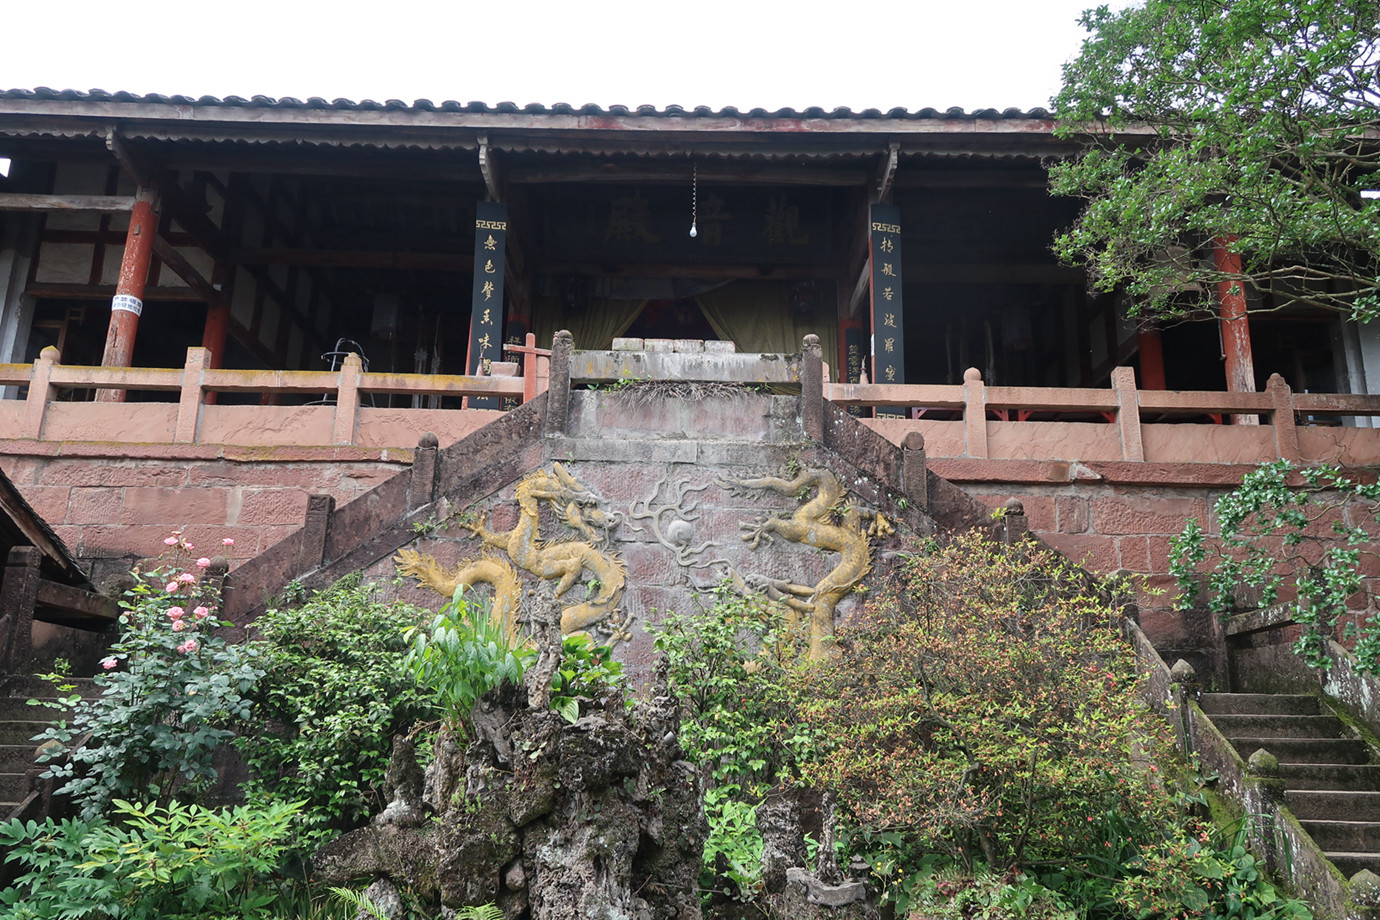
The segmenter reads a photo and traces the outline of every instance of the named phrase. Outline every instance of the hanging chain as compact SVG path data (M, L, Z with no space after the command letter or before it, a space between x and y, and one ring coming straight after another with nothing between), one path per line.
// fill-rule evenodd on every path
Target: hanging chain
M697 162L692 162L692 225L689 232L691 238L697 237L697 191L698 181Z

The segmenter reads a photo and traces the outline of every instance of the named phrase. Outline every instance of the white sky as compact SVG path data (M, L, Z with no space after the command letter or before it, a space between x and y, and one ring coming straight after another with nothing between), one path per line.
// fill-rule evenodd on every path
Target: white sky
M458 0L346 0L305 3L294 0L143 0L124 4L100 0L34 0L5 4L0 14L0 88L99 89L143 93L349 98L541 103L765 107L962 108L1045 106L1059 85L1060 65L1076 53L1084 34L1076 19L1094 0L707 0L692 4L652 0Z

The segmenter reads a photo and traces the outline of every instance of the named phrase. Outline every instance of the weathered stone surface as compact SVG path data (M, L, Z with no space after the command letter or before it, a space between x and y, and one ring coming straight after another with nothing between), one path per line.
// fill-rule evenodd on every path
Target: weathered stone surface
M618 695L585 703L583 716L571 725L547 707L530 707L529 688L504 687L481 698L472 741L464 747L447 731L437 737L423 792L417 777L399 761L409 753L407 744L398 744L390 778L394 799L421 798L441 818L416 828L373 826L348 834L319 851L317 859L331 880L341 883L358 877L383 876L448 909L495 902L508 918L538 920L699 920L698 875L707 831L698 770L683 760L676 733L679 705L666 689L662 671L652 699L629 712Z
M404 920L406 911L399 888L387 879L378 879L368 886L363 896L388 920ZM375 920L375 915L365 908L361 908L356 914L355 920Z
M773 795L767 797L756 809L757 825L763 840L763 884L769 893L782 892L786 887L788 870L804 866L806 862L806 848L797 799L789 795Z
M383 827L370 826L350 832L318 849L313 859L317 880L330 885L345 885L360 877L385 877L406 882L418 896L427 899L438 899L441 892L438 874L441 832L438 826L429 824L419 828Z
M868 897L865 883L855 880L846 880L836 885L826 884L804 868L792 868L787 871L787 883L783 892L770 898L774 915L793 920L875 920L879 915L877 907Z

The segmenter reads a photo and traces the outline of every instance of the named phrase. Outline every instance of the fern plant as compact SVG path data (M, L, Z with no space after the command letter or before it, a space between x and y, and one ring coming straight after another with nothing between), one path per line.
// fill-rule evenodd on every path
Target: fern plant
M357 910L361 910L377 920L388 920L388 918L373 901L363 894L339 887L331 887L332 893L342 901ZM483 905L460 907L453 914L454 920L503 920L503 911L491 902Z

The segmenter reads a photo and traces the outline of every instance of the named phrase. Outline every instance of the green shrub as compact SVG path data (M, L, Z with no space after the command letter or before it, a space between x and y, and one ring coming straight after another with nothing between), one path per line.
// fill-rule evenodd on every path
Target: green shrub
M1164 726L1146 717L1136 694L1136 661L1119 635L1119 610L1061 555L1029 545L1012 550L972 533L909 559L900 582L871 603L861 624L840 632L841 657L799 675L795 689L806 722L834 742L827 754L805 768L806 780L834 792L848 821L859 830L901 830L924 850L948 853L964 863L1006 868L1085 852L1098 816L1110 810L1163 816L1169 805L1150 783L1154 767L1132 762L1131 739L1163 737Z
M216 617L220 596L201 576L211 560L192 558L194 548L175 534L169 538L170 556L148 571L135 570L136 582L121 602L120 633L94 682L101 694L93 699L68 698L59 705L69 714L34 739L57 741L44 755L49 765L44 775L64 781L56 792L73 797L85 818L96 818L115 797L150 799L167 805L175 797L189 798L217 777L211 759L216 748L234 738L233 724L249 716L249 693L262 674L256 647L228 643L215 629L225 625Z
M252 801L301 800L307 803L301 819L307 838L356 825L383 807L380 789L391 755L393 737L438 714L434 701L401 670L409 648L403 634L431 614L427 610L400 603L380 603L356 573L290 607L272 608L253 623L264 674L253 694L253 726L243 732L238 743L252 769L249 793Z
M580 717L581 702L594 702L610 690L625 695L626 689L622 664L613 659L611 646L595 645L587 634L575 634L562 639L562 662L551 680L551 708L561 714L568 722L573 723Z
M526 668L536 660L536 652L529 646L511 638L503 625L494 621L486 604L465 599L462 586L448 604L427 625L415 627L406 634L411 646L403 666L421 688L435 695L448 726L461 737L467 736L469 719L476 701L486 692L506 682L520 685Z
M217 810L191 805L138 805L116 799L111 820L19 822L0 825L0 844L8 849L7 861L17 862L29 870L0 895L0 919L15 920L46 918L127 918L131 920L199 920L218 918L264 920L276 916L274 906L284 892L272 877L290 836L290 824L301 802Z
M773 784L797 778L801 764L813 756L818 741L810 726L799 723L786 684L804 640L788 628L785 609L759 599L747 600L721 589L710 607L692 615L667 614L656 627L656 647L667 659L670 686L681 700L680 741L687 758L706 773L705 813L709 824L701 882L704 890L725 890L742 900L753 897L760 885L762 842L753 810Z

